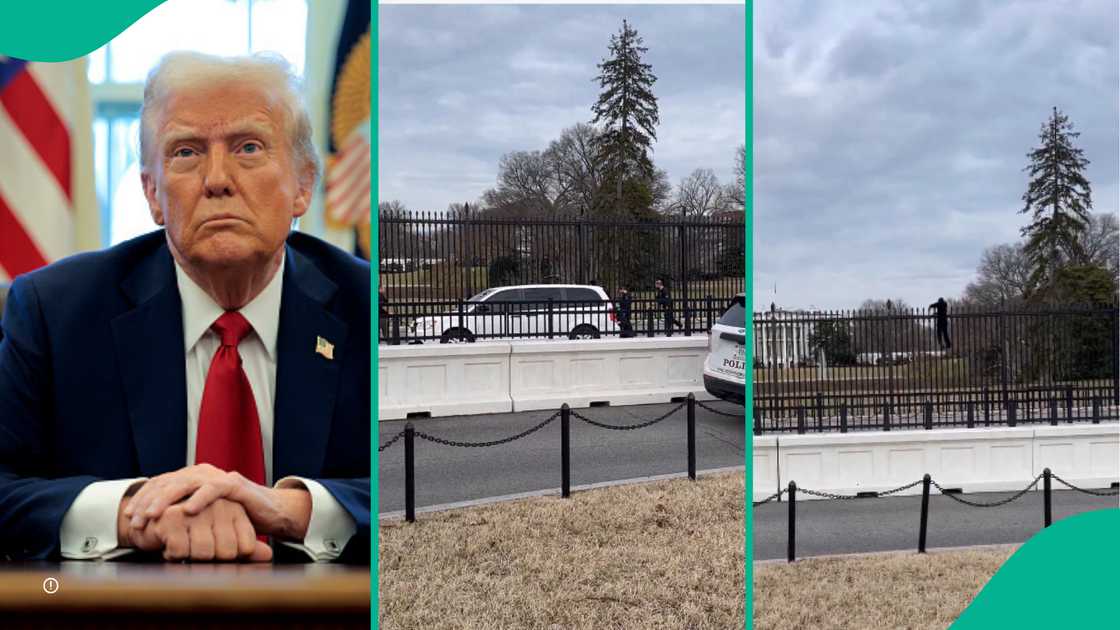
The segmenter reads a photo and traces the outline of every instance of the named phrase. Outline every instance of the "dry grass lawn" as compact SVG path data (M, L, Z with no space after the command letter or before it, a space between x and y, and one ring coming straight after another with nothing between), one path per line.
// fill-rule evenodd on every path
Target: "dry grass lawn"
M754 565L753 612L755 630L858 629L879 628L902 629L945 629L953 622L1014 550L1015 545L972 550L934 552L921 556L913 552L799 560L795 563L759 563Z
M657 628L732 629L744 628L744 475L740 473L615 487L575 493L570 499L547 497L418 516L416 523L388 522L380 526L380 627L388 629L653 629Z

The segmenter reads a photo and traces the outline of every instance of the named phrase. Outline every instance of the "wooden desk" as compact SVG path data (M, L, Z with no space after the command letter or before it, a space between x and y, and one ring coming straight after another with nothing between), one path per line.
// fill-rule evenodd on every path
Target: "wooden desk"
M280 565L262 564L132 564L124 562L66 562L56 563L0 564L0 628L204 628L369 628L370 624L370 576L368 567L349 567L325 564Z

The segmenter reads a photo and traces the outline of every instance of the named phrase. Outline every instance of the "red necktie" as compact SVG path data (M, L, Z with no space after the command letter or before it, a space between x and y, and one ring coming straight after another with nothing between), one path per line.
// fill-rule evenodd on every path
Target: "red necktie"
M252 329L249 323L239 312L229 311L219 317L211 327L221 338L221 345L214 356L206 380L200 411L196 451L196 464L208 463L227 471L236 471L257 484L265 484L265 471L259 419L250 383L242 366L237 347L239 343Z

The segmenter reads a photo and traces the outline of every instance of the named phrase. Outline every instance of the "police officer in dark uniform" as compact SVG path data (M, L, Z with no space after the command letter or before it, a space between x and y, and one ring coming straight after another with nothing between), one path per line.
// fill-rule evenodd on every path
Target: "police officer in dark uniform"
M632 300L626 285L620 285L617 309L616 313L620 330L620 337L625 338L629 338L634 336L633 329L631 322Z
M663 312L664 320L664 324L666 336L672 336L674 324L680 327L681 325L673 316L673 308L672 299L661 278L655 279L656 299L656 303Z

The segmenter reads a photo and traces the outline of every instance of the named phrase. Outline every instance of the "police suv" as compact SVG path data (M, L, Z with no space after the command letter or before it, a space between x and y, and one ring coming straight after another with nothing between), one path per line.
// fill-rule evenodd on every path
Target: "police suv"
M737 294L710 332L709 351L704 364L703 377L705 388L710 394L727 401L741 404L745 403L745 369L746 365L745 348L745 294Z

